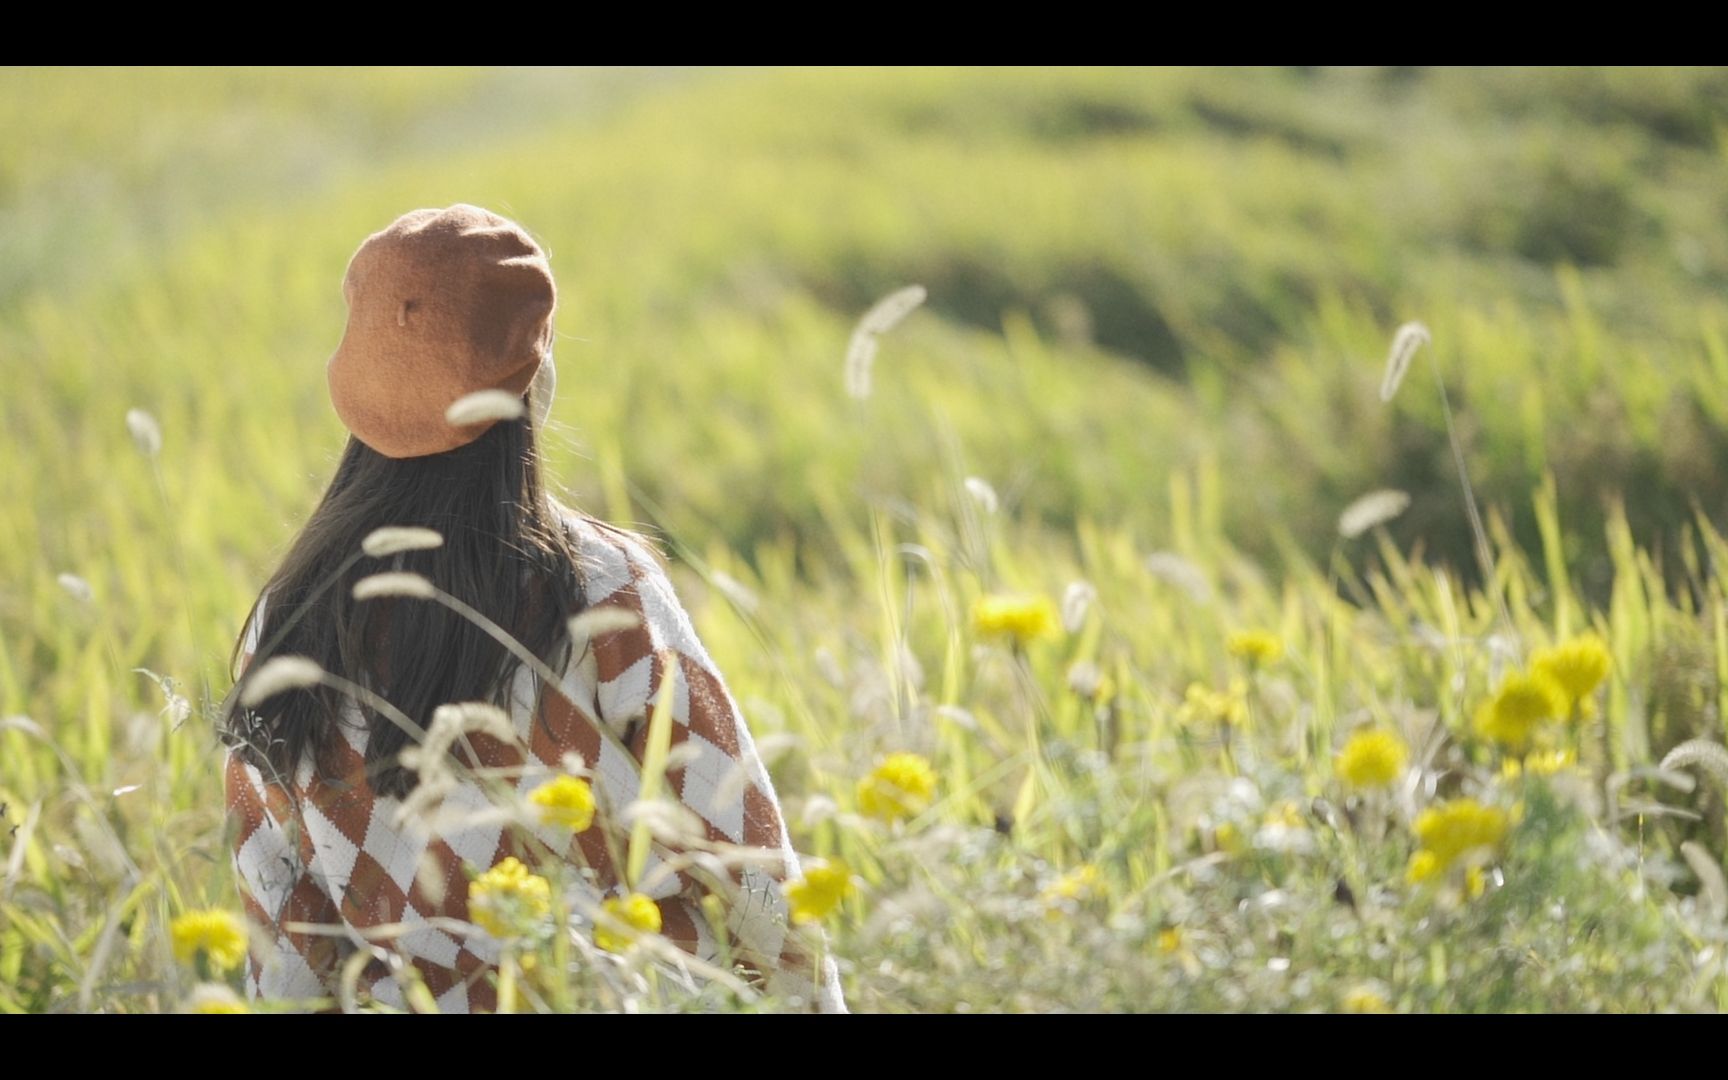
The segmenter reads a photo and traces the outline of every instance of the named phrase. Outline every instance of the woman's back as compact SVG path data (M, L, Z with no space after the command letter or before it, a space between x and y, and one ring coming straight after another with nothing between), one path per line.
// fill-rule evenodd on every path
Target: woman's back
M271 946L253 958L248 986L271 998L335 997L356 983L379 1002L465 1012L492 1008L520 957L575 927L548 955L588 950L590 971L613 971L596 951L646 950L672 966L727 982L732 964L760 975L773 997L843 1010L832 960L821 961L820 933L788 928L781 883L800 873L774 792L743 719L655 556L636 535L559 506L542 488L536 437L550 401L552 282L543 253L516 225L473 207L409 213L359 248L344 280L350 325L328 368L333 401L353 434L324 498L259 598L238 651L245 656L227 719L226 799L236 823L234 857L248 911Z
M365 750L368 729L354 709L342 721L342 744L320 769L304 758L290 783L267 783L260 769L231 752L226 769L228 804L237 821L235 860L252 917L266 925L323 924L339 935L284 930L271 954L253 959L248 986L267 997L301 999L331 995L340 965L368 940L410 963L442 1011L491 1010L497 1001L487 975L500 960L500 940L469 923L469 879L510 856L534 860L484 786L469 775L437 780L405 799L377 794L368 779ZM475 770L521 797L564 774L577 754L606 807L625 808L637 799L654 701L668 672L673 674L671 747L668 790L700 818L703 834L692 847L741 845L777 852L796 868L775 793L733 700L655 557L630 535L579 514L566 518L583 560L585 589L593 606L615 612L561 672L560 690L542 690L530 668L518 667L507 711L511 731L468 732ZM808 953L787 946L786 905L772 874L747 866L737 882L755 902L733 903L726 931L734 957L768 973L771 992L816 1004ZM570 878L578 924L589 923L603 898L624 892L607 835L613 820L575 833L556 823L530 827L549 852L569 854L582 871ZM641 876L642 891L659 902L665 936L703 961L717 958L720 944L699 902L706 888L653 856ZM387 955L366 965L359 984L381 1003L404 1006L404 991ZM575 706L582 706L631 751L623 755ZM838 987L831 969L823 980L827 1009L838 1007Z

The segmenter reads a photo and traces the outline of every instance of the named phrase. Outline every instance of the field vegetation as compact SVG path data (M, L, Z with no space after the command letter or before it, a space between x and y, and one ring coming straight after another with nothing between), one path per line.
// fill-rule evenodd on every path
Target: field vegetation
M244 613L324 486L345 436L327 401L322 365L342 333L341 271L358 240L407 209L470 201L520 219L549 249L560 290L551 469L577 506L664 538L682 596L770 760L800 851L842 867L812 896L855 1011L1714 1011L1728 1003L1728 732L1728 544L1728 74L1720 70L547 71L9 71L0 78L0 863L0 1011L167 1011L226 1003L220 949L197 949L186 914L236 910L212 717ZM768 1008L775 1002L685 994L628 949L536 964L516 1008ZM912 284L925 299L878 337L866 389L847 353L866 310ZM1427 329L1390 401L1381 393L1395 332L1413 320Z

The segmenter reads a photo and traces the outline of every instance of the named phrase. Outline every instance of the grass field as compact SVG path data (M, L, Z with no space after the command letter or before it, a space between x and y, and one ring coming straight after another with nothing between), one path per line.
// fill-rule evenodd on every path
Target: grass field
M188 909L234 906L209 706L229 688L228 653L254 595L321 491L343 441L321 371L342 330L341 271L358 240L409 208L472 201L518 218L545 243L560 287L552 471L586 510L663 535L699 631L766 747L801 851L846 861L856 890L826 922L853 1008L861 1010L1712 1010L1728 1005L1724 704L1728 671L1728 469L1728 72L1703 71L1334 71L140 72L0 71L0 892L0 1011L180 1009L195 981L170 950L169 923ZM860 814L857 783L895 752L921 754L937 776L930 806L894 823ZM929 300L882 338L868 398L848 396L843 368L854 324L877 299L913 283ZM1517 696L1522 675L1564 663L1542 650L1577 642L1608 657L1603 677L1564 702ZM1038 595L1058 613L1041 633L994 632L982 598ZM1433 334L1389 404L1379 394L1393 331L1413 319ZM1406 492L1409 507L1345 537L1340 516L1373 490ZM1485 551L1477 553L1453 445L1483 510ZM640 991L641 1008L680 1007L663 985Z

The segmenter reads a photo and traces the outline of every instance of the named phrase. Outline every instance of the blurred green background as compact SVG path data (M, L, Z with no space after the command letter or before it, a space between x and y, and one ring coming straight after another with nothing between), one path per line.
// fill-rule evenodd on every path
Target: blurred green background
M152 409L169 429L164 476L180 513L225 509L227 536L299 520L341 440L319 372L340 333L343 262L360 238L408 208L472 201L518 218L547 244L560 285L560 419L580 460L560 462L571 484L593 490L595 455L608 453L679 524L717 530L740 551L784 532L817 549L823 503L855 480L871 492L919 494L946 432L1027 517L1065 527L1084 509L1165 536L1157 494L1171 470L1205 464L1227 489L1218 509L1233 540L1271 557L1283 536L1322 554L1340 506L1370 487L1402 487L1416 500L1394 534L1465 565L1468 540L1435 395L1424 390L1387 409L1374 394L1391 328L1413 318L1431 326L1479 491L1533 541L1527 494L1550 469L1578 544L1597 547L1604 499L1623 494L1639 535L1668 535L1697 505L1722 516L1728 397L1724 323L1727 76L1719 71L1427 71L1383 69L1216 71L5 71L0 80L8 152L0 164L0 356L4 356L5 484L11 551L72 551L99 519L126 406ZM876 399L861 408L844 397L838 370L850 324L879 295L913 282L931 294L884 355ZM201 555L230 563L248 544L219 544Z

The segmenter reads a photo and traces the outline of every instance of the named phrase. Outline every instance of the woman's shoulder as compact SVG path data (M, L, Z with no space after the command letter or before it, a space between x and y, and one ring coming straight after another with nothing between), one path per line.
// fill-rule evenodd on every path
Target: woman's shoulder
M657 582L665 577L665 556L659 543L647 534L608 522L582 511L555 504L564 525L574 544L588 606L597 605L621 590L627 590L643 579Z
M644 654L672 647L711 672L713 662L695 632L693 622L675 587L659 544L646 535L573 510L565 515L584 562L585 607L610 608L635 619L617 628L594 633L595 649L639 661Z
M650 555L664 556L659 542L644 532L608 522L587 512L552 500L554 512L572 536L585 546L623 547L639 557Z

